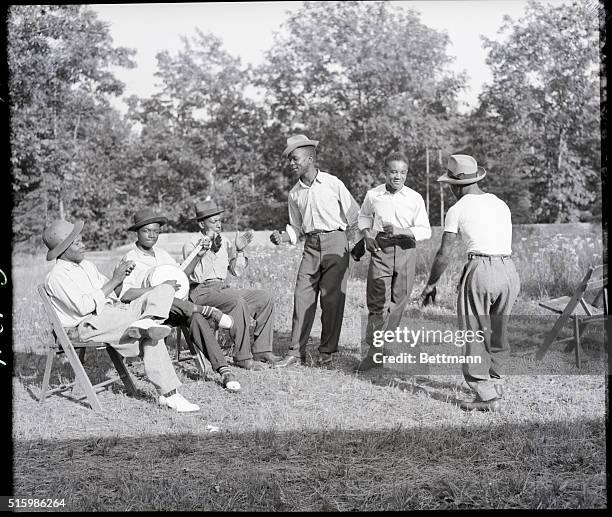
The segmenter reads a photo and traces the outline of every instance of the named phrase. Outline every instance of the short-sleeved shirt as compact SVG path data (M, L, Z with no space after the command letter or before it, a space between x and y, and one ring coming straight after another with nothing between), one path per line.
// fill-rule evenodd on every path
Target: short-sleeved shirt
M469 252L490 255L511 255L512 232L511 213L506 203L493 194L486 193L481 195L472 194L464 195L448 210L445 220L444 232L458 233L466 244Z
M135 266L131 273L124 279L121 292L118 298L122 298L127 291L132 288L142 288L148 271L153 267L168 264L178 266L176 260L167 252L160 248L152 248L154 255L147 254L135 244L122 259L134 261Z
M55 310L61 323L65 327L75 327L92 314L100 315L106 306L118 303L118 299L112 291L107 297L101 289L110 280L100 273L96 266L85 259L78 264L58 258L56 263L45 278L44 286L50 298L51 304Z
M210 249L205 253L196 264L193 271L189 276L190 283L201 283L207 280L216 279L226 280L229 265L232 259L236 257L236 253L234 245L226 238L222 234L221 239L221 245L218 251L214 254ZM183 259L187 258L189 254L193 251L203 236L200 232L191 238L183 247Z
M403 229L411 229L417 242L431 237L431 230L425 204L421 195L412 189L404 185L398 192L391 193L387 188L385 183L367 191L359 213L358 225L360 230L371 229L378 232L383 232L383 223L389 223Z
M299 239L304 238L305 234L315 231L347 230L347 226L351 232L356 230L359 206L342 181L337 177L325 172L318 170L313 183L309 186L304 183L300 179L290 191L288 197L289 223L295 233L296 238L289 233L293 245Z

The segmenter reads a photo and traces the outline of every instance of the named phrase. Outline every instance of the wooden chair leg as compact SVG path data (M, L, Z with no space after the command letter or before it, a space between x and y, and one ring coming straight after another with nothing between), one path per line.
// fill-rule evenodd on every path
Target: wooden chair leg
M536 354L536 359L541 360L557 337L559 333L571 315L565 312L557 319L552 329L548 332L542 344L539 348Z
M196 361L196 365L202 377L206 379L208 375L212 370L212 367L209 362L205 356L199 348L194 345L190 338L188 328L182 325L181 330L190 351L191 355L195 357Z
M77 382L83 389L92 409L96 411L102 411L102 407L96 394L92 384L88 377L80 360L77 354L72 346L68 347L64 347L64 352L72 367L76 377Z
M45 368L42 385L39 401L41 403L45 402L47 392L49 388L49 384L53 361L56 354L55 350L49 350L47 355Z
M176 360L178 361L180 360L181 344L181 331L179 327L175 327L174 329L176 348Z
M85 360L86 350L85 348L81 348L78 353L81 363L84 363Z
M576 365L579 370L581 367L581 353L580 332L580 328L579 319L577 315L573 316L574 329L574 333L575 343L574 342L575 351Z
M107 344L106 350L110 357L128 393L133 396L136 396L138 392L136 387L127 369L124 361L122 356L111 346Z

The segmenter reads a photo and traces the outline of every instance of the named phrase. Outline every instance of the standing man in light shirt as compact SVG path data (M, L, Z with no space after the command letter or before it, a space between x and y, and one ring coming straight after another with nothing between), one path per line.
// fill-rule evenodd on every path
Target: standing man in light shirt
M402 153L393 152L384 161L385 183L369 190L366 194L359 215L358 224L363 236L366 249L371 253L366 290L367 295L368 317L365 340L369 348L365 357L358 366L357 371L366 371L372 368L382 366L382 362L374 362L373 357L376 349L373 345L373 335L375 331L393 330L398 326L410 296L414 282L416 258L416 242L429 239L431 235L431 230L425 204L421 195L404 184L408 173L408 160Z
M169 334L171 329L162 323L167 319L174 294L174 288L168 285L160 285L128 304L120 303L115 294L126 277L132 270L135 264L123 260L115 269L110 279L101 274L93 263L84 259L85 248L79 236L85 223L78 221L74 224L64 220L55 220L43 230L43 240L48 249L47 260L58 259L45 279L44 285L60 321L64 327L76 329L80 340L108 343L124 357L135 357L142 354L145 373L158 392L160 405L169 407L179 412L199 411L199 406L188 401L176 390L181 384L175 372L163 339Z
M274 300L268 291L257 289L237 289L231 287L226 283L228 272L233 276L238 276L236 269L239 262L248 263L244 257L245 249L253 237L252 230L237 236L233 243L221 235L221 214L224 210L220 208L210 199L201 203L196 204L195 211L200 232L192 237L183 247L183 258L187 258L201 241L205 245L185 268L191 284L190 298L194 303L213 306L230 315L235 323L229 335L234 339L234 365L249 370L261 370L267 367L265 363L273 364L281 358L273 353ZM249 332L251 318L255 319L254 339L252 344Z
M333 353L337 352L343 317L348 276L349 248L347 230L354 231L357 225L358 205L341 180L316 168L316 147L319 142L302 135L294 135L287 139L287 146L283 152L298 180L290 192L288 200L289 222L285 231L274 230L269 239L277 245L284 241L295 245L298 240L304 240L304 253L299 267L294 295L294 306L290 349L287 356L274 367L286 367L305 360L305 349L313 324L319 293L321 298L322 328L318 364L323 365L331 364Z
M520 289L520 280L511 256L512 227L510 210L506 204L495 195L482 191L477 183L486 176L486 171L469 155L458 154L449 156L447 171L438 181L448 183L457 201L447 212L441 244L433 263L429 279L421 295L424 301L435 292L435 285L449 263L451 250L459 233L467 244L468 258L461 275L457 300L458 326L463 330L479 332L480 336L466 341L464 352L466 356L481 357L481 363L463 363L464 379L477 396L472 402L463 401L458 405L465 410L494 411L500 409L503 392L501 377L504 364L509 354L507 329L508 319Z
M167 223L167 218L156 213L151 208L144 208L133 215L133 223L127 230L136 232L137 240L121 261L131 261L135 266L130 275L124 280L119 296L122 301L128 303L154 288L144 286L147 274L152 268L162 265L171 265L178 268L179 264L168 252L156 245L162 226ZM241 387L235 375L230 369L215 336L211 321L218 323L221 328L231 328L233 322L230 317L214 307L197 305L190 301L174 297L171 307L168 321L169 325L184 325L188 329L191 340L204 354L211 364L213 370L221 375L221 383L228 392L239 392ZM175 289L179 287L175 279L165 281Z

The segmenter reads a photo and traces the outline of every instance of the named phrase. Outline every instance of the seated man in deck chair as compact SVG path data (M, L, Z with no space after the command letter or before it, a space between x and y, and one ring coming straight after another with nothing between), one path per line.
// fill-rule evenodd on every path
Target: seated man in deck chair
M147 274L155 266L166 265L179 266L173 257L163 249L155 246L162 226L167 223L167 218L159 215L149 208L145 208L134 214L133 223L127 230L136 232L137 240L121 261L130 261L136 265L131 273L124 281L119 296L122 301L128 303L155 288L145 286ZM175 297L172 303L168 323L172 325L183 325L187 327L192 341L203 353L210 362L213 369L220 374L223 387L230 392L238 392L241 388L236 376L231 371L211 327L211 320L218 322L220 328L230 328L233 324L231 317L215 307L198 305ZM167 284L172 285L174 289L179 290L176 280L165 280Z
M131 262L121 262L115 269L110 279L100 273L94 264L84 259L85 248L80 235L85 223L78 221L74 224L64 220L55 220L43 230L43 240L48 249L47 261L56 259L56 263L46 277L44 284L52 305L64 327L77 329L79 340L108 343L124 357L135 357L142 354L145 373L158 392L160 405L169 407L178 412L199 411L199 406L186 400L177 390L181 384L175 372L163 339L172 330L162 323L167 319L174 295L174 288L168 285L160 285L128 304L120 303L114 292L134 267Z

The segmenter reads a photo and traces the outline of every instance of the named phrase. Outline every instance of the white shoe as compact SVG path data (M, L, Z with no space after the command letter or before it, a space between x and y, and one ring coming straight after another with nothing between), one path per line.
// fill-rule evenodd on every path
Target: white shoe
M126 334L133 339L137 339L148 338L154 341L157 341L166 337L171 333L171 328L168 326L160 324L149 318L143 318L132 323L126 330Z
M161 395L159 397L159 404L162 406L166 406L178 412L192 412L201 410L198 405L191 403L184 398L180 393L177 392L172 395L168 397Z

